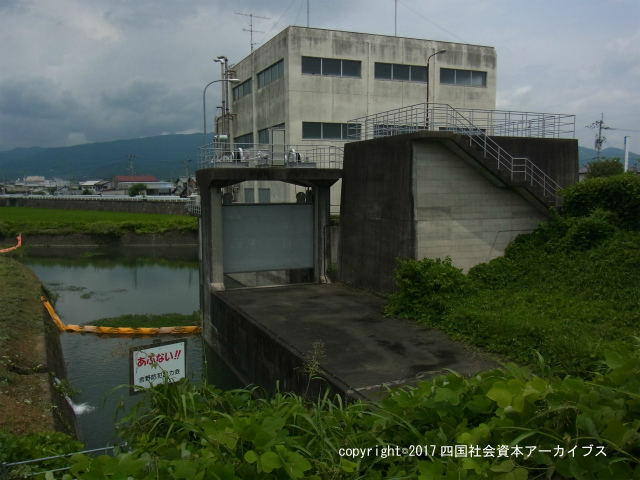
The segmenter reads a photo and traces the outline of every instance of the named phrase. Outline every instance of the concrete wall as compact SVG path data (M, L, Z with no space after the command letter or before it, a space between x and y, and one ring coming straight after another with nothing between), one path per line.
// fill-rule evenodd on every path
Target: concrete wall
M503 255L506 247L518 234L532 231L540 221L548 220L547 216L512 188L497 185L481 174L465 160L454 154L439 141L416 141L413 145L414 164L413 169L415 206L414 217L416 228L416 259L451 257L454 265L466 271L473 266Z
M519 137L490 137L494 141L514 157L523 157L528 158L564 188L578 182L579 166L578 139L523 138Z
M294 392L315 400L327 390L346 396L362 398L357 392L350 392L348 386L332 376L323 376L324 381L315 380L310 382L308 376L303 372L305 354L286 342L260 322L225 298L223 293L213 293L210 300L212 311L210 320L203 323L203 338L232 370L242 383L258 385L273 393L278 387L280 392Z
M343 174L340 226L341 249L339 275L341 280L374 291L389 291L392 287L392 275L396 258L406 259L415 257L415 225L413 219L414 194L412 186L413 172L412 142L407 135L346 144Z
M45 308L43 307L43 317L46 352L47 370L54 375L48 375L52 404L56 407L52 409L55 427L56 431L63 432L77 439L78 437L78 428L75 414L71 406L59 389L55 388L55 379L66 380L68 379L65 361L60 339L60 332Z
M455 148L453 137L447 138L434 133L431 137L427 134L410 134L353 143L346 146L343 179L343 202L341 208L341 256L339 272L342 281L377 292L390 292L395 289L394 278L395 259L451 257L454 265L465 270L504 254L505 247L519 234L532 231L540 221L548 220L547 210L519 187L510 187L459 148ZM547 160L552 159L558 172L567 172L562 180L566 185L571 182L577 155L574 141L557 140L558 151L552 149L554 140L534 141L524 138L520 151L532 151L536 148L548 152Z
M96 198L90 199L67 199L52 197L44 197L40 198L13 196L0 197L0 206L28 207L73 210L88 210L139 213L187 215L187 201L181 201L171 202L165 201L141 200Z

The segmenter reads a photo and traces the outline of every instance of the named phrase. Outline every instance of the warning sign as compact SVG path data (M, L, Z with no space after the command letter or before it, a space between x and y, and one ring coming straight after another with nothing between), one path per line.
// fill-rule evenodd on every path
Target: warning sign
M147 387L159 384L164 382L166 377L168 382L175 382L185 377L186 361L186 340L180 340L157 343L150 345L135 347L131 349L130 356L130 374L131 394L138 393L141 390L134 387Z

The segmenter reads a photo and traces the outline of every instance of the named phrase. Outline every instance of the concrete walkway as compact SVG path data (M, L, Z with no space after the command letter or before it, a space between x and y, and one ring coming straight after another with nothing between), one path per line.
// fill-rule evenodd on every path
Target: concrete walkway
M383 317L381 310L386 301L377 297L337 285L299 285L291 286L229 290L218 293L297 350L309 354L315 341L324 343L324 355L320 363L327 373L336 377L367 398L374 400L385 390L384 386L396 387L434 376L448 369L467 375L495 366L492 361L459 342L451 340L443 333L408 320Z

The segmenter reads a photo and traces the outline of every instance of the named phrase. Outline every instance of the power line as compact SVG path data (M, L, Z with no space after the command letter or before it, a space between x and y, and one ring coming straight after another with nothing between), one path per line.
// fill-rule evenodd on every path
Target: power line
M405 4L400 0L397 0L400 4L420 17L429 23L440 29L455 38L459 40L463 43L469 43L467 42L456 35L430 20L417 11ZM396 0L391 0L394 1Z
M287 8L277 21L274 23L270 29L265 35L261 41L257 43L258 45L264 42L264 41L275 27L279 24L283 17L284 17L291 7L296 1L297 0L292 0L288 7Z

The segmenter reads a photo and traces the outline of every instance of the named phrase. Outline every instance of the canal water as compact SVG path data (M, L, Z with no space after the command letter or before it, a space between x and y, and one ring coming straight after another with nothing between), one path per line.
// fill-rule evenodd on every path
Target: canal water
M115 250L31 248L18 259L32 270L51 293L56 296L55 310L65 324L92 324L95 320L130 314L153 314L174 313L189 314L199 309L199 267L196 248L145 249L139 247ZM187 376L193 381L198 382L204 379L222 389L236 388L241 386L239 381L202 339L200 335L136 337L126 336L99 336L94 334L63 332L61 338L69 384L81 392L72 398L81 438L87 448L100 448L116 440L113 435L118 405L123 404L127 408L141 400L141 395L129 396L129 352L132 347L185 338L187 343Z

